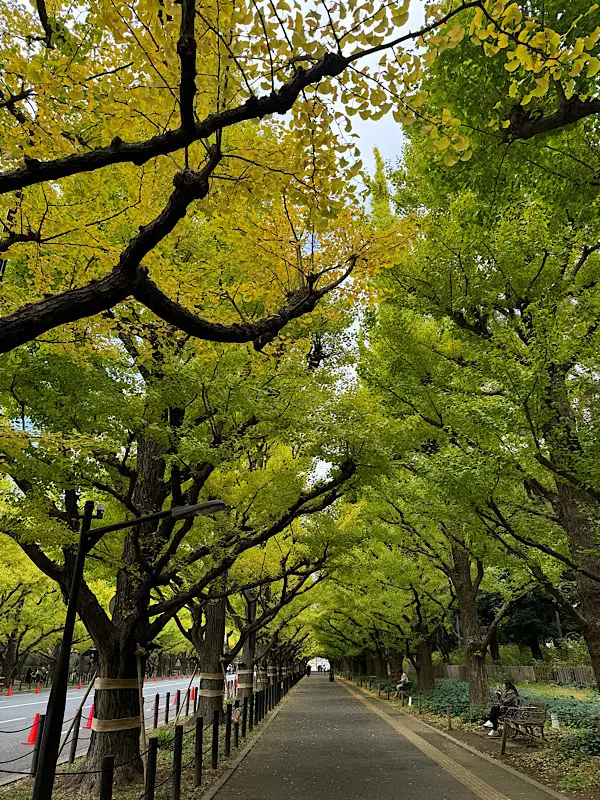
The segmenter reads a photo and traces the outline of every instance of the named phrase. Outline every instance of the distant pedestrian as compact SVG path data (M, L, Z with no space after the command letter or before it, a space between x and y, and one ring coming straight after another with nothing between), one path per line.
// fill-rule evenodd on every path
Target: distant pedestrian
M334 681L334 671L332 667L330 667L329 672L329 681L332 682Z
M29 684L31 684L32 681L33 671L31 667L28 667L27 672L26 670L25 682Z
M309 663L306 667L306 676L309 677L310 677L311 671L311 666Z
M407 683L409 682L407 674L403 670L401 675L396 685L396 697L399 697L404 690Z

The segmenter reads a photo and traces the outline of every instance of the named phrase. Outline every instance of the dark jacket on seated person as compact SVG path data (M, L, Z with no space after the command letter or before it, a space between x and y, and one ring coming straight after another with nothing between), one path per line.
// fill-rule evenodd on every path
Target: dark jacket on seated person
M513 688L506 688L499 698L499 702L501 706L511 707L518 705L519 697L518 692Z

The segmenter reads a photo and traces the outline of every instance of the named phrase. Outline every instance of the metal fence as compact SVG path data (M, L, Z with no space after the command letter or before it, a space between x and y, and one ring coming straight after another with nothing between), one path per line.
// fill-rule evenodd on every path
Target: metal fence
M114 776L116 770L142 757L146 758L145 785L137 800L155 800L156 790L168 783L172 800L181 800L182 774L188 769L194 776L194 785L201 788L205 760L212 770L217 770L220 759L229 757L233 748L239 747L241 742L278 704L305 673L292 673L243 698L243 703L237 700L233 703L227 702L223 711L215 710L212 721L195 716L196 705L191 709L189 692L182 700L179 689L175 695L176 719L185 705L185 714L180 724L176 724L171 738L159 740L156 736L150 737L147 750L139 756L121 763L113 756L103 757L100 770L86 770L84 764L82 771L65 770L56 772L57 784L63 778L71 779L75 776L81 776L93 773L100 775L99 800L113 800ZM44 715L37 715L35 726L35 740L31 767L26 771L13 763L28 756L29 752L7 762L0 762L0 772L21 777L36 776L39 751L45 719ZM76 759L82 711L78 711L64 744L70 739L69 765ZM172 754L171 767L167 769L167 777L157 775L157 757L159 748L169 750ZM184 763L184 744L189 736L194 738L191 757ZM157 728L160 694L155 697L153 727ZM169 721L170 692L166 692L165 723ZM190 710L194 714L189 729L185 730L185 723L190 724L189 716ZM195 693L194 701L199 700Z

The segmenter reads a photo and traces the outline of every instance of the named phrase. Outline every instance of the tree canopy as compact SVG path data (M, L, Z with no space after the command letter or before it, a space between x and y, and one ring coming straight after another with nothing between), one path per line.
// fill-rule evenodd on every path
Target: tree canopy
M102 679L135 681L138 660L177 647L196 659L202 682L204 716L222 706L222 668L235 662L243 675L285 669L318 652L345 669L396 678L410 664L423 691L434 686L435 661L464 660L473 708L488 703L488 661L500 661L505 641L527 645L532 660L570 636L582 640L600 687L600 494L597 389L600 306L600 229L598 219L600 11L598 4L495 0L425 3L425 20L409 30L409 2L271 0L150 2L25 3L9 1L0 10L0 537L0 656L5 675L15 676L35 654L51 664L71 583L84 502L104 503L107 524L220 498L227 509L214 517L166 518L88 538L77 637L81 648L95 645ZM377 121L388 113L403 127L403 157L392 165L375 153L375 175L364 174L352 117ZM137 728L93 734L88 760L90 789L103 755L122 754L118 780L137 780L141 771ZM137 717L140 696L131 688L98 692L94 713L99 720Z

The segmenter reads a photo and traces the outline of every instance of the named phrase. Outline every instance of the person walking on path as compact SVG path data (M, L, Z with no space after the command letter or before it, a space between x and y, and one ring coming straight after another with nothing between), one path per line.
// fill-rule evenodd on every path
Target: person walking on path
M306 676L309 677L310 677L311 671L311 665L309 664L307 664L306 669Z
M503 688L496 691L498 702L491 707L488 719L482 727L491 728L488 736L494 738L500 737L499 724L499 720L505 709L518 706L519 700L519 696L517 688L510 680L506 679L503 683Z

